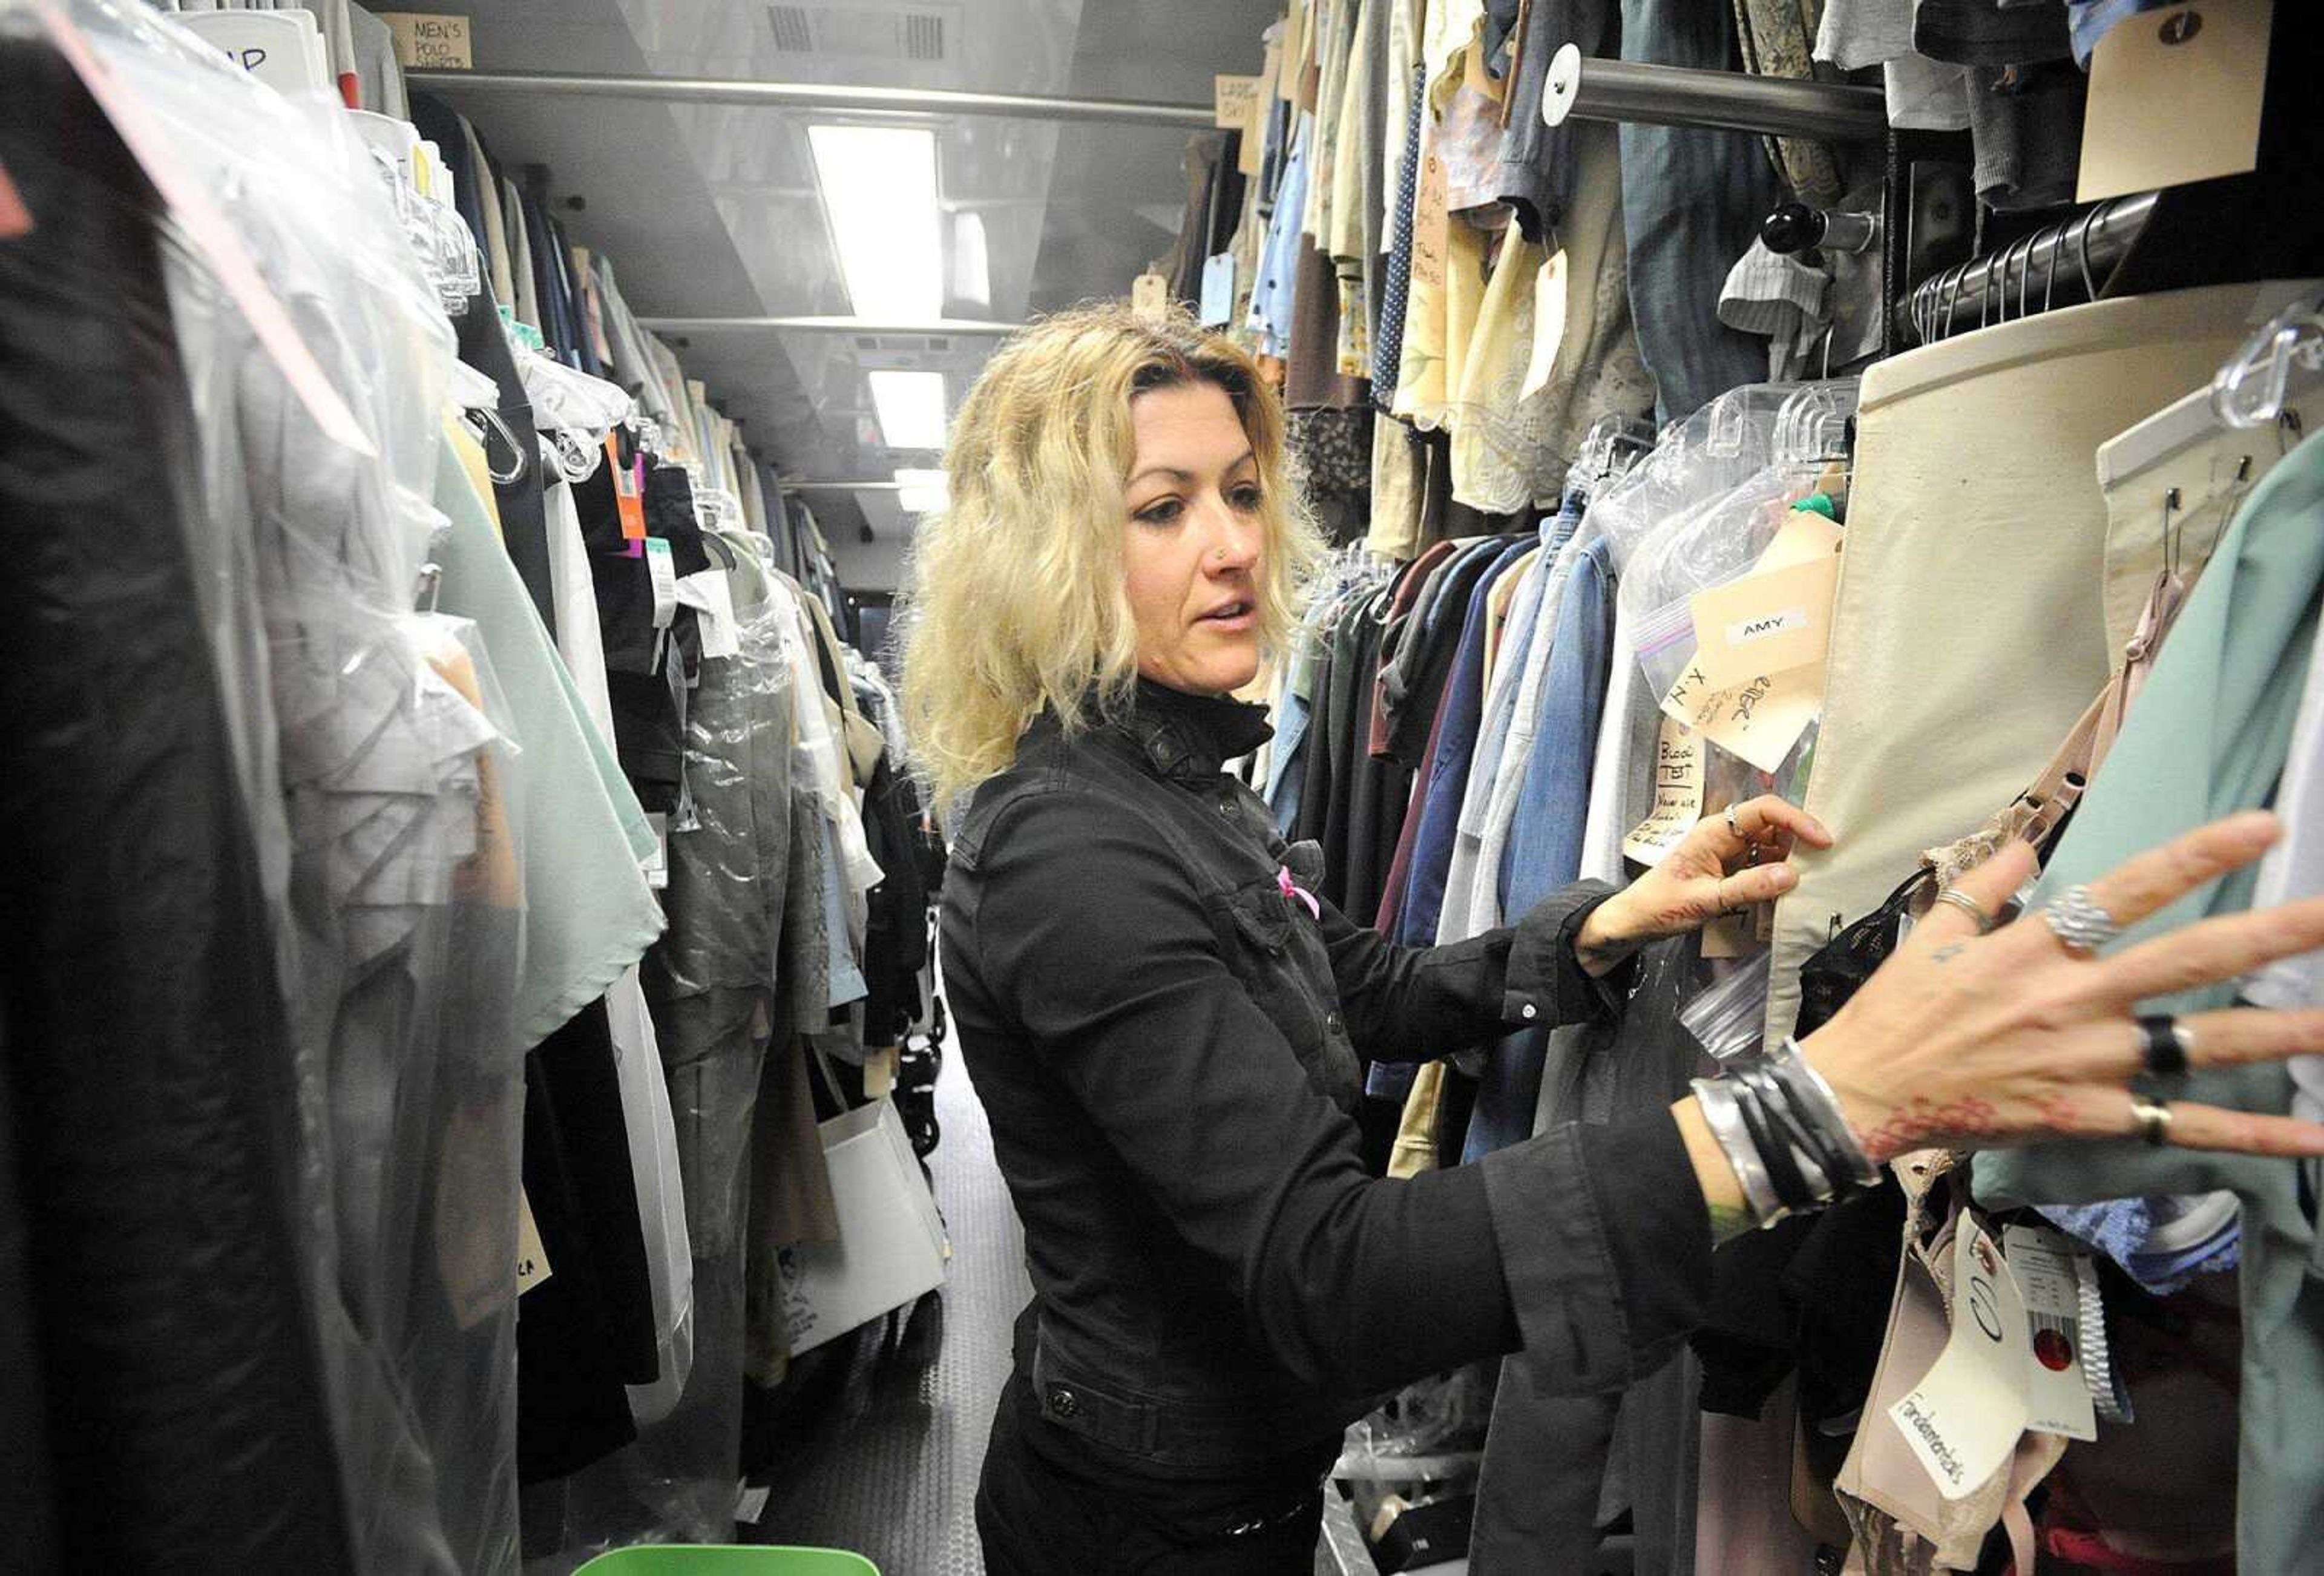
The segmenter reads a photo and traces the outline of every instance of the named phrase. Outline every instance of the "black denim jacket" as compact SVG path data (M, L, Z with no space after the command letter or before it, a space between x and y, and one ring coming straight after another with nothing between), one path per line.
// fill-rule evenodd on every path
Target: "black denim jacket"
M1674 1125L1664 1112L1625 1127L1558 1129L1473 1164L1401 1181L1367 1175L1353 1120L1361 1058L1442 1056L1519 1025L1572 1022L1619 1009L1619 990L1585 976L1572 960L1572 934L1608 889L1588 882L1554 896L1513 926L1442 948L1402 949L1282 888L1289 852L1257 797L1218 768L1268 736L1259 708L1192 697L1141 682L1130 716L1067 736L1047 717L1028 729L1013 768L978 789L955 838L941 918L944 974L968 1067L991 1119L998 1157L1023 1221L1036 1302L1020 1325L1018 1359L1047 1423L1128 1469L1166 1476L1216 1473L1323 1448L1382 1391L1480 1357L1526 1346L1582 1390L1618 1387L1657 1364L1692 1322L1709 1280L1705 1209Z

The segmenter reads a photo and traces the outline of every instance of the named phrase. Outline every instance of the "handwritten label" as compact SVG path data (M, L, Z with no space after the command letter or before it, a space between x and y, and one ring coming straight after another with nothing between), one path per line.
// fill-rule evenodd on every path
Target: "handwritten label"
M1726 689L1714 688L1698 666L1692 664L1660 703L1664 712L1763 772L1775 772L1821 709L1825 683L1825 668L1820 663L1778 674L1757 676L1746 683Z
M465 15L400 13L378 13L378 17L392 29L397 60L407 69L472 70L473 67L471 19Z
M1973 1495L2005 1465L2030 1420L2023 1382L2027 1359L2028 1328L2021 1295L2000 1249L1966 1212L1956 1229L1950 1336L1936 1361L1916 1386L1887 1412L1945 1499L1959 1500Z
M1450 241L1449 177L1444 163L1438 155L1431 138L1424 147L1413 222L1412 281L1436 289L1443 288L1447 280Z
M1133 313L1141 318L1157 320L1166 315L1168 300L1168 283L1160 274L1148 273L1139 276L1133 283L1130 299Z
M1702 741L1685 724L1667 716L1663 719L1657 739L1654 777L1655 797L1648 815L1624 837L1623 855L1646 866L1657 865L1702 818L1703 792L1703 760Z
M1250 124L1253 105L1259 101L1264 84L1264 77L1221 74L1213 77L1214 100L1214 126L1220 129L1242 130Z
M542 1285L552 1277L552 1270L528 1198L521 1188L519 1200L517 1251L515 1266L515 1278L520 1296Z
M14 239L29 233L35 227L32 217L4 165L0 163L0 240Z

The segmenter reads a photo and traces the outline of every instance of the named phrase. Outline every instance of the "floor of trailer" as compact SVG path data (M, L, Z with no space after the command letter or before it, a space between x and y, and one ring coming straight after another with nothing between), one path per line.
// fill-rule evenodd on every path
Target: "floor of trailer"
M973 1519L974 1492L992 1412L1010 1372L1011 1324L1030 1295L1018 1222L993 1155L989 1125L954 1046L947 1046L936 1098L942 1138L928 1162L954 1250L947 1284L892 1329L877 1324L858 1332L831 1357L774 1444L771 1466L752 1478L769 1490L763 1513L742 1532L750 1542L844 1548L867 1555L885 1576L984 1576ZM1318 1549L1318 1576L1334 1576L1344 1568L1324 1546Z

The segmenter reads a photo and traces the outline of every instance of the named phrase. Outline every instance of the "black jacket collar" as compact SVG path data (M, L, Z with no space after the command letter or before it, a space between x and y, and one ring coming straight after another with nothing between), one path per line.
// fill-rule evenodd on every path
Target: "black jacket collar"
M1231 699L1192 695L1140 677L1135 684L1130 705L1110 725L1138 746L1159 775L1176 781L1215 777L1224 762L1250 753L1273 736L1266 707Z

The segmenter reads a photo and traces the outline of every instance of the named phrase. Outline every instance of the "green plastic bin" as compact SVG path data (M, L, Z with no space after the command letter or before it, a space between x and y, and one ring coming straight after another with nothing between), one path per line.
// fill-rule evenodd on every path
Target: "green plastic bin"
M784 1546L658 1544L613 1550L590 1560L576 1576L881 1576L877 1567L862 1555L838 1550Z

